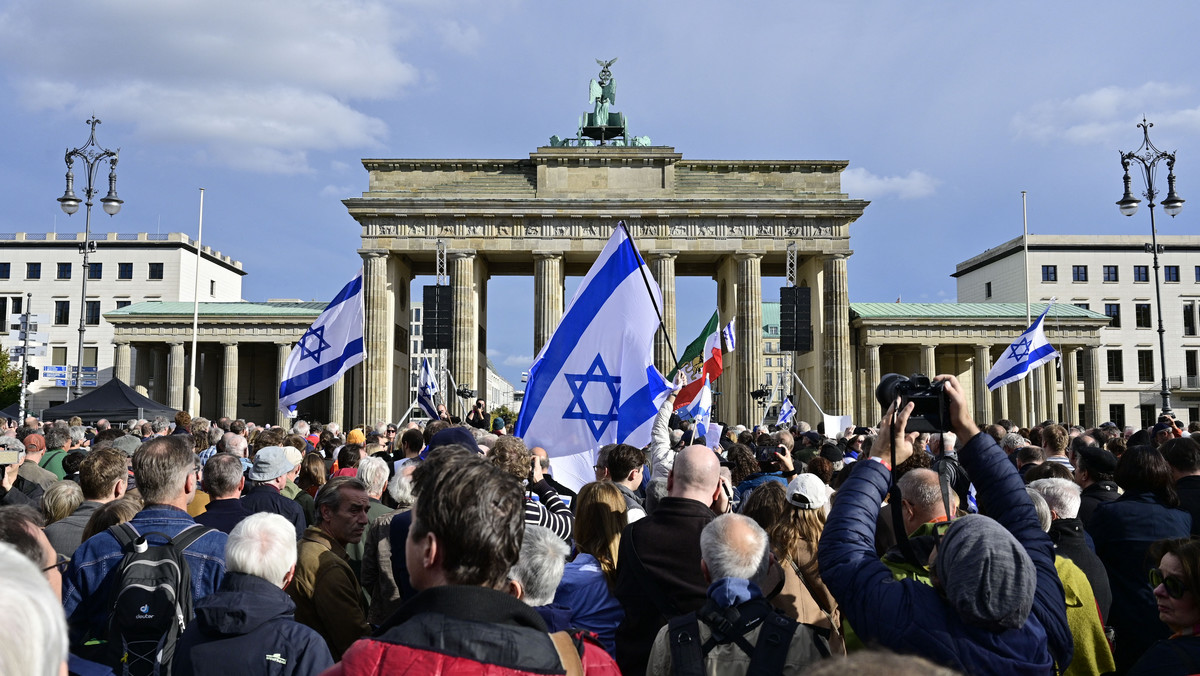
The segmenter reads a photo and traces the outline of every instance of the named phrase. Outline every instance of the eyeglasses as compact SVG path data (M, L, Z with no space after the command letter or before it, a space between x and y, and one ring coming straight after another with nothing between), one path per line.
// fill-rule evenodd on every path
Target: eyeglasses
M42 572L47 572L53 569L57 569L60 573L65 573L65 569L71 560L70 557L61 554L57 554L56 563L53 564L42 569Z
M1165 576L1159 568L1151 568L1149 572L1149 581L1152 589L1156 589L1159 585L1163 586L1170 597L1177 599L1181 599L1188 590L1183 582L1179 578L1172 576Z

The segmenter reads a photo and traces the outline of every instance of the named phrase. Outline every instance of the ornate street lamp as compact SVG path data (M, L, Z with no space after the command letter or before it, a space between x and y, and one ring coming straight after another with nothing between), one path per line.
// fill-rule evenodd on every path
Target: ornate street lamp
M67 166L66 189L62 197L58 198L62 209L68 216L78 212L80 200L74 193L73 163L77 157L86 165L85 207L85 240L79 247L83 258L82 279L77 360L74 382L74 398L82 397L82 384L83 352L86 327L87 303L87 285L89 274L89 254L95 251L95 244L90 238L90 220L93 198L96 194L95 183L97 169L101 162L107 161L110 167L108 195L100 199L103 210L112 217L120 211L123 201L117 195L115 170L119 157L119 150L113 151L99 146L95 138L95 127L102 122L93 116L86 122L91 128L89 139L84 146L66 151L64 160ZM72 388L68 388L67 401L72 399Z
M1174 172L1175 154L1159 151L1149 139L1149 130L1153 125L1144 119L1137 126L1143 130L1144 138L1143 144L1136 150L1128 153L1119 151L1124 172L1124 196L1116 203L1122 215L1131 216L1137 212L1140 201L1131 192L1130 163L1135 162L1139 164L1145 181L1146 189L1143 195L1148 201L1152 234L1152 242L1146 245L1147 252L1152 253L1158 317L1158 327L1160 355L1162 414L1171 414L1170 393L1168 382L1161 293L1158 255L1160 251L1157 241L1154 213L1155 199L1158 193L1155 187L1155 171L1158 163L1165 159L1168 172L1168 194L1161 204L1165 213L1173 217L1181 212L1184 202L1176 193Z

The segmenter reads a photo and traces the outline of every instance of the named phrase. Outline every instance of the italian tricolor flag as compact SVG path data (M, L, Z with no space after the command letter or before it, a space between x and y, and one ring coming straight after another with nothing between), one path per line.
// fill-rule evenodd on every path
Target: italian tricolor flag
M721 334L718 313L714 312L710 320L697 338L691 342L681 356L678 363L668 376L668 380L673 380L678 372L682 371L686 376L686 383L677 395L674 405L676 410L692 403L703 389L706 375L710 382L714 382L723 370Z

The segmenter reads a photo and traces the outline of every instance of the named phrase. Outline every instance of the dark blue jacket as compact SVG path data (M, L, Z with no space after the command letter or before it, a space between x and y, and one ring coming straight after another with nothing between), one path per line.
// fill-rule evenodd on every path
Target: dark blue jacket
M1191 515L1184 511L1170 508L1160 503L1152 493L1137 493L1127 492L1115 500L1097 506L1087 527L1094 540L1097 554L1107 570L1112 596L1112 603L1107 623L1116 629L1115 656L1118 672L1124 672L1158 640L1167 638L1171 631L1159 620L1156 601L1148 581L1149 569L1159 564L1147 558L1149 546L1156 541L1167 538L1188 538L1191 530Z
M211 500L206 506L206 511L195 517L196 522L230 535L233 528L245 518L253 514L243 504L239 498Z
M290 521L296 529L297 539L302 537L307 525L303 509L297 501L284 497L274 486L264 485L258 485L246 490L241 499L242 505L251 513L269 512L282 515Z
M1018 473L989 434L981 433L969 441L958 456L978 490L980 505L1023 544L1036 567L1037 585L1032 610L1023 627L996 633L967 624L929 585L909 580L897 581L876 555L873 541L879 506L890 485L890 472L874 459L860 461L838 493L818 548L818 561L822 579L835 597L843 614L865 643L875 642L898 653L915 654L970 674L1049 674L1055 662L1063 669L1070 663L1074 642L1066 619L1064 591L1054 565L1054 544L1042 530Z
M740 503L749 497L750 493L757 488L768 481L775 481L780 483L786 487L788 483L788 479L783 476L780 472L761 472L750 475L735 487L734 492L734 502Z
M1133 667L1126 676L1183 676L1200 673L1200 636L1183 636L1178 638L1160 641L1153 645Z
M260 674L304 676L318 674L333 664L332 656L324 640L316 631L294 620L295 604L284 591L261 578L241 573L228 573L219 590L196 604L194 621L188 626L177 645L173 666L174 676L209 675Z

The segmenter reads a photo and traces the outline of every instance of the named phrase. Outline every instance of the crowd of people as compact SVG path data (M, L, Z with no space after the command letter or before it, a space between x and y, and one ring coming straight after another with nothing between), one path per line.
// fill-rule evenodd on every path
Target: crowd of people
M954 376L939 376L951 418L940 432L909 431L912 407L897 400L875 425L829 431L799 422L782 429L721 424L721 439L705 439L675 414L674 393L660 408L648 447L613 444L596 450L595 480L573 489L554 479L553 458L567 449L529 447L479 400L466 418L355 427L297 421L288 428L177 414L174 420L8 421L0 433L0 623L10 629L0 645L0 674L76 674L389 674L393 673L690 674L910 673L915 674L1191 674L1200 668L1200 465L1200 423L1187 430L1167 415L1148 430L1105 424L1089 429L1047 421L1023 428L1005 419L979 427Z

